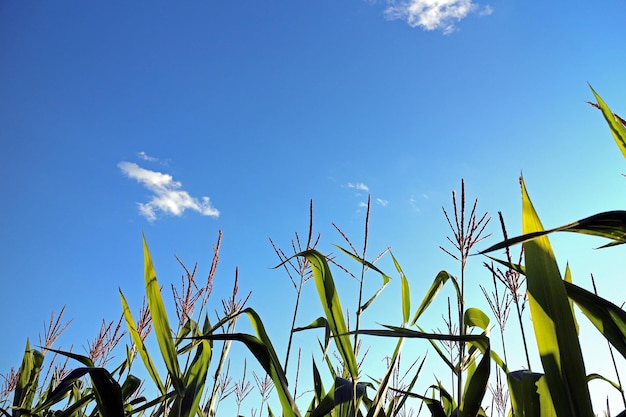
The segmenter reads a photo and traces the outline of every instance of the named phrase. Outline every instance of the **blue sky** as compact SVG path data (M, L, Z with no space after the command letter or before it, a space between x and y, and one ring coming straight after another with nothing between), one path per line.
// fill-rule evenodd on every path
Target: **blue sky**
M307 232L309 199L314 201L316 230L323 234L319 249L327 253L343 240L330 223L337 223L356 243L362 240L366 195L371 194L370 252L373 256L390 245L412 281L413 299L420 299L439 269L458 273L458 266L439 249L448 231L440 206L450 206L450 194L464 178L469 196L480 198L479 208L493 215L502 210L512 234L519 232L520 203L518 181L521 171L545 226L556 226L597 212L624 207L624 163L599 112L584 103L592 98L588 81L617 113L626 113L625 2L614 0L595 2L484 1L458 0L267 2L68 2L1 2L0 7L0 118L2 197L1 233L3 302L0 306L2 331L11 340L0 347L0 374L19 362L27 336L35 340L49 314L67 304L67 316L74 319L61 344L79 350L96 334L101 321L120 317L119 286L138 310L142 294L142 231L148 240L160 280L168 286L179 281L182 271L173 255L206 274L219 229L224 235L214 301L228 294L238 266L240 292L253 292L249 303L281 332L286 315L275 307L291 309L294 293L285 274L270 268L278 263L268 238L287 249L294 232ZM620 248L592 252L596 240L568 236L553 239L562 263L569 259L576 281L587 286L590 271L613 301L623 303L624 258ZM490 278L475 260L475 289ZM397 305L399 283L387 290L389 307ZM319 308L312 301L303 322L319 316ZM371 321L398 322L400 311ZM353 283L345 282L345 291L355 291ZM448 5L436 14L435 3ZM315 300L312 286L306 299Z

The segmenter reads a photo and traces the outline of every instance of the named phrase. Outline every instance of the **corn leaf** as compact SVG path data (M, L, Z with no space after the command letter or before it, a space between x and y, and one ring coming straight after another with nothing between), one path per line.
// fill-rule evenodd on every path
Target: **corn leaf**
M605 119L610 127L611 131L616 143L618 146L624 157L626 157L626 128L617 118L602 99L590 85L589 86L597 101L598 106L601 110Z
M144 273L147 299L154 330L161 353L175 390L181 395L183 392L183 384L179 367L177 353L174 342L172 337L172 333L168 318L162 298L160 288L146 241L144 235L143 239L144 255Z
M577 321L575 312L574 307L574 303L572 299L570 297L569 301L570 307L576 330L576 333L578 337L580 334L579 326ZM569 266L569 262L568 264L567 262L563 280L568 283L572 283L572 277L571 270Z
M621 210L602 212L562 226L547 230L543 230L528 233L502 241L478 253L484 254L513 245L530 241L554 232L570 232L596 236L610 239L613 241L600 247L603 248L613 246L620 244L626 243L626 211Z
M394 352L388 364L387 370L382 380L378 384L378 388L372 401L372 405L368 409L367 417L376 417L383 407L386 400L392 379L393 373L400 359L400 355L404 341L404 339L399 339L394 350Z
M399 263L393 254L390 252L394 265L401 278L401 296L403 320L403 324L408 324L410 315L410 288L408 280L405 275Z
M622 356L626 358L626 312L611 302L569 282L565 282L565 287L571 300L573 300L583 313L606 339L619 351Z
M166 390L159 376L156 368L140 336L133 317L127 302L123 294L120 289L120 297L121 299L124 317L132 340L135 345L147 371L156 385L161 395L166 395Z
M554 402L556 414L566 416L593 416L589 393L586 383L586 373L574 322L566 291L549 240L545 235L525 243L524 252L529 303L538 349L546 376L546 381ZM523 179L520 179L522 190L522 231L526 234L544 231L543 227L528 195Z
M84 367L75 369L68 374L50 394L44 403L37 408L36 413L45 410L54 404L62 400L72 388L79 379L88 374L91 378L94 394L98 407L98 411L102 417L118 417L124 415L124 406L122 392L121 388L106 369L94 367Z
M262 321L256 312L250 308L246 308L232 316L231 320L242 314L247 315L257 335L257 336L239 333L230 333L218 334L214 333L206 334L192 338L198 340L214 340L237 341L244 343L248 349L271 378L273 382L282 407L284 417L297 417L301 416L294 400L289 392L287 378L275 352L273 345L266 332ZM219 327L215 326L213 332Z
M468 373L468 375L462 399L459 408L459 417L473 417L477 415L481 407L482 402L487 389L490 373L491 360L489 338L485 338L475 342L474 346L481 351L482 357L475 369Z
M350 340L339 297L336 291L333 278L329 267L324 255L315 250L307 250L297 255L304 257L310 262L319 297L323 308L337 348L350 375L354 379L358 379L358 367L355 355Z
M32 405L39 378L40 373L43 362L43 354L40 352L31 348L28 339L21 365L18 371L18 380L14 392L13 407L20 408L29 409Z
M545 380L545 375L524 370L507 373L507 379L511 402L512 411L514 416L523 416L532 417L536 416L547 417L556 417L556 413Z
M202 340L196 347L195 355L189 368L185 374L184 379L185 391L185 395L183 399L181 408L183 417L194 417L197 413L200 401L203 394L204 388L212 353L211 344L209 340ZM210 327L208 317L205 317L204 332L210 332ZM200 336L203 334L196 330L195 336Z
M451 279L455 285L456 290L457 288L457 293L460 293L458 286L452 275L445 271L440 271L437 275L434 280L412 319L411 325L415 325L420 316L424 313L428 307L432 302L448 280Z

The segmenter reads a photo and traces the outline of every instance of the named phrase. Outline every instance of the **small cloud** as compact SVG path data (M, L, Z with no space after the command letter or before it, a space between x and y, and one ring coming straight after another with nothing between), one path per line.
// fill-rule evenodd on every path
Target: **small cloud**
M380 205L384 207L386 207L388 205L388 201L380 198L376 198L376 202Z
M409 203L412 208L416 211L419 212L420 210L416 200L414 196L412 194L409 199Z
M363 183L358 183L352 184L354 183L348 183L347 186L348 188L352 188L363 191L368 192L369 192L369 187Z
M148 203L138 203L140 213L151 222L157 219L157 213L160 212L177 216L181 216L185 210L189 209L197 212L204 216L215 217L219 217L219 211L212 206L209 197L203 197L199 199L191 196L188 192L181 189L182 185L179 181L174 181L171 175L145 169L134 163L122 161L118 165L121 171L129 178L134 179L154 194Z
M490 5L487 5L483 7L478 11L479 16L487 16L493 14L494 10L493 9Z
M445 34L450 34L458 30L454 23L462 20L472 12L477 12L481 15L487 15L493 13L493 9L489 5L481 8L470 0L387 0L387 7L385 11L385 16L391 20L404 20L412 27L419 27L427 31L440 30Z
M138 151L137 156L141 159L147 161L153 162L159 160L156 158L148 155L143 151L139 152Z
M365 202L361 202L363 201L359 202L358 206L361 208L367 208L367 203Z

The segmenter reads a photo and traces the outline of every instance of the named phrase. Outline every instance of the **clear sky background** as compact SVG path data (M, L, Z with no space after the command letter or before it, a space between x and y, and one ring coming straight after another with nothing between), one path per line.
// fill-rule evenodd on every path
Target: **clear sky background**
M523 172L530 194L546 227L554 227L600 211L625 208L624 162L599 112L584 102L593 98L587 85L589 81L616 113L626 113L626 2L615 0L593 2L446 0L448 15L429 13L427 0L395 1L131 1L88 2L69 1L4 1L0 3L0 162L2 206L0 220L1 275L2 279L0 374L19 364L26 338L36 341L49 314L67 304L67 317L74 320L60 343L79 352L96 335L102 319L115 320L120 315L119 286L137 311L143 292L141 234L145 233L162 284L177 283L182 273L174 254L191 267L199 261L199 276L206 276L219 229L224 235L212 306L229 293L238 266L240 293L252 292L249 304L261 313L277 342L285 339L295 294L285 273L271 269L278 260L267 238L288 249L294 232L307 233L309 200L313 198L315 229L323 235L318 248L327 254L344 241L331 225L333 221L361 248L367 195L372 198L369 248L372 257L390 245L410 279L416 304L441 268L457 274L459 266L439 249L449 231L440 206L450 207L450 194L465 179L469 198L479 197L479 208L495 216L502 210L512 235L520 232L519 174ZM626 301L623 247L593 251L602 241L567 235L553 239L562 267L568 259L576 281L587 288L593 271L601 293L617 303ZM395 281L371 322L399 324L399 280ZM477 285L489 283L490 277L477 257L469 284L475 291L469 304L485 307ZM320 315L313 285L308 286L302 326ZM339 272L337 278L348 301L358 287ZM591 342L588 372L596 371L594 357L606 358L606 350L596 352ZM488 230L496 235L485 246L500 239L496 220ZM443 326L437 312L431 328ZM384 269L393 276L393 267L387 262ZM416 344L420 356L428 346ZM432 384L432 373L422 378Z

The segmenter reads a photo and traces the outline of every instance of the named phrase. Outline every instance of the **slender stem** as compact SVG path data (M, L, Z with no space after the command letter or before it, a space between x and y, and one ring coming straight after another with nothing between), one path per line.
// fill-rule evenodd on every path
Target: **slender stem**
M626 406L626 398L621 381L620 374L617 367L612 346L608 341L607 339L607 343L612 361L616 374L617 379L620 390L621 395L625 408ZM598 295L598 292L596 286L595 280L592 273L591 278L591 279L595 295ZM607 408L608 410L608 405Z
M365 263L362 261L361 274L359 288L358 302L356 314L356 320L354 340L354 344L353 348L355 356L358 354L358 331L360 328L361 311L362 303L364 281L364 277L366 269ZM364 243L362 255L362 260L365 261L366 255L368 236L369 219L370 211L371 195L368 195L367 207L365 223Z
M291 348L293 340L294 332L297 316L299 306L299 302L304 282L304 275L300 275L300 282L298 287L294 311L292 319L291 330L289 336L286 354L284 368L285 375L287 370L290 353Z
M522 313L520 309L519 302L517 296L517 294L514 294L514 302L515 302L518 319L520 326L524 349L527 362L528 370L532 371L531 363L530 362L527 344L524 328L522 318Z

